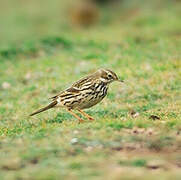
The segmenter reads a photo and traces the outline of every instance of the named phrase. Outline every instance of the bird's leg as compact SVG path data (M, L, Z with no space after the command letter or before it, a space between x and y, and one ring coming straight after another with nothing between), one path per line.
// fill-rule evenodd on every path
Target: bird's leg
M70 109L67 109L67 111L80 121L78 122L81 123L85 121L82 119Z
M84 116L90 120L94 120L95 119L83 111L79 109L77 110Z

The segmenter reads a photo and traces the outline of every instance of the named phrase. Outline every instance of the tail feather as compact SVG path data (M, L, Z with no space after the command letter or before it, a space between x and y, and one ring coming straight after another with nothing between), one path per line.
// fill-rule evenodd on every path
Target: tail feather
M47 110L54 107L57 103L57 101L53 101L52 103L45 107L40 109L35 112L29 115L32 116L33 116L37 114Z

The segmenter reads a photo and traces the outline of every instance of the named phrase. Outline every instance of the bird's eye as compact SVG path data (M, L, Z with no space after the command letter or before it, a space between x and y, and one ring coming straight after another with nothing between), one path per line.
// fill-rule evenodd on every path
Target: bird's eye
M108 74L108 78L111 79L112 77L112 75L110 74Z

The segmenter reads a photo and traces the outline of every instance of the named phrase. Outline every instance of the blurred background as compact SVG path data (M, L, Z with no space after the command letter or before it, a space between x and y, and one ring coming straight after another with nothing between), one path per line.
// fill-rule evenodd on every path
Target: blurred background
M5 47L11 44L15 43L18 45L25 41L35 40L51 36L62 36L85 39L87 37L100 39L105 37L111 40L115 40L119 41L125 38L131 38L131 36L136 35L139 42L139 38L144 36L149 39L153 38L149 28L154 27L154 31L162 35L162 33L169 35L172 34L180 34L180 25L177 20L180 19L181 13L180 12L181 0L175 0L130 0L78 0L74 1L70 0L33 0L29 1L19 0L9 0L3 1L1 0L0 13L0 47Z

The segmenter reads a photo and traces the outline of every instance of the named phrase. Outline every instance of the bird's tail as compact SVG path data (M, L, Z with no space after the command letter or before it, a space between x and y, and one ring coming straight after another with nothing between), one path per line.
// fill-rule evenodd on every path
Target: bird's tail
M54 107L55 105L56 107L57 101L54 101L47 106L43 108L42 108L31 114L29 115L32 116L33 116L37 114L47 110Z

